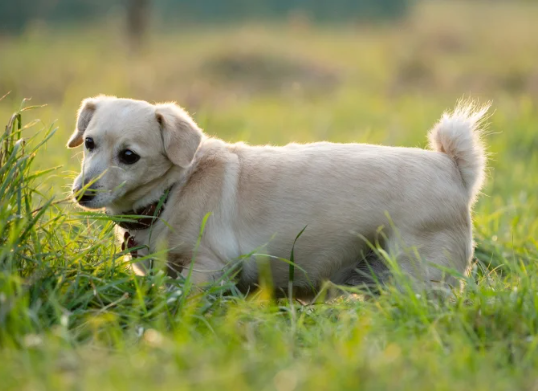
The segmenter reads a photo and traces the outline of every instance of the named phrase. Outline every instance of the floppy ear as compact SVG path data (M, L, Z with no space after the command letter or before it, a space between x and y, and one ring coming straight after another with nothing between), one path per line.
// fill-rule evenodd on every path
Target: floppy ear
M82 144L83 140L83 135L95 111L96 107L96 103L95 99L89 98L84 100L83 100L80 108L78 112L76 129L71 136L67 144L67 148L73 148L77 147Z
M162 138L166 155L175 165L185 168L190 165L201 142L203 135L201 130L187 112L178 106L172 103L170 104L164 104L156 105L156 119L160 125Z

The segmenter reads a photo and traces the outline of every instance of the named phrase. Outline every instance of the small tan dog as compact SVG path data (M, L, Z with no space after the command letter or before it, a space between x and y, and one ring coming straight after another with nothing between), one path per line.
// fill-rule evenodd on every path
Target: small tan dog
M283 147L230 144L218 139L207 137L184 110L172 103L154 105L143 101L104 96L84 100L78 114L77 126L68 143L70 149L85 144L82 172L76 179L73 188L79 204L88 209L105 209L111 215L143 215L148 217L120 223L119 236L125 239L124 245L146 247L132 252L135 257L157 251L163 243L167 244L169 273L187 273L196 248L192 277L197 284L217 279L231 262L242 260L241 285L255 285L258 280L258 263L249 261L257 257L252 252L270 254L273 283L282 289L288 285L288 265L277 258L289 258L294 241L299 232L306 227L295 246L296 278L294 285L299 289L307 289L333 277L340 284L370 249L368 243L381 242L382 247L397 260L399 268L419 283L440 283L454 285L458 281L445 271L451 269L463 274L468 269L473 252L471 208L483 183L486 158L480 135L479 123L488 108L475 110L469 105L460 105L452 114L445 114L429 134L431 150L360 144L337 144L324 142L301 145L293 143ZM204 216L209 215L198 249L196 245ZM140 272L148 271L148 260L136 267Z

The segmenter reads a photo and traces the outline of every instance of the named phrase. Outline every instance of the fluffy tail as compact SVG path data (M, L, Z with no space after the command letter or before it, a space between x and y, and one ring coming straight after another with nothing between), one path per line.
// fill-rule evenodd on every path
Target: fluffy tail
M472 203L475 199L483 184L485 176L485 170L487 157L484 145L481 139L482 135L482 131L481 126L483 119L489 108L489 105L480 107L475 106L471 103L467 103L461 102L452 113L444 113L441 119L429 133L429 140L430 148L436 151L444 153L451 157L455 162L460 172L465 187Z

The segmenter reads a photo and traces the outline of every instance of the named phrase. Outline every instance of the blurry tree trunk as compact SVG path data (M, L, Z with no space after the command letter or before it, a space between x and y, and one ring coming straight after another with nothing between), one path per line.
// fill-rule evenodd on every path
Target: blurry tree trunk
M127 5L127 31L130 48L133 52L139 51L142 46L150 15L149 4L149 0L128 0Z

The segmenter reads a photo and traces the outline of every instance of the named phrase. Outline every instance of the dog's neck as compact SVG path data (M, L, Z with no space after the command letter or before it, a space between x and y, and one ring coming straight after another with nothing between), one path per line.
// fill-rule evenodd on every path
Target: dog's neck
M152 225L161 215L166 205L173 186L165 191L165 192L160 199L150 204L135 210L133 210L122 213L122 215L131 216L134 217L127 220L119 220L115 223L127 230L131 230L135 231L149 229Z

